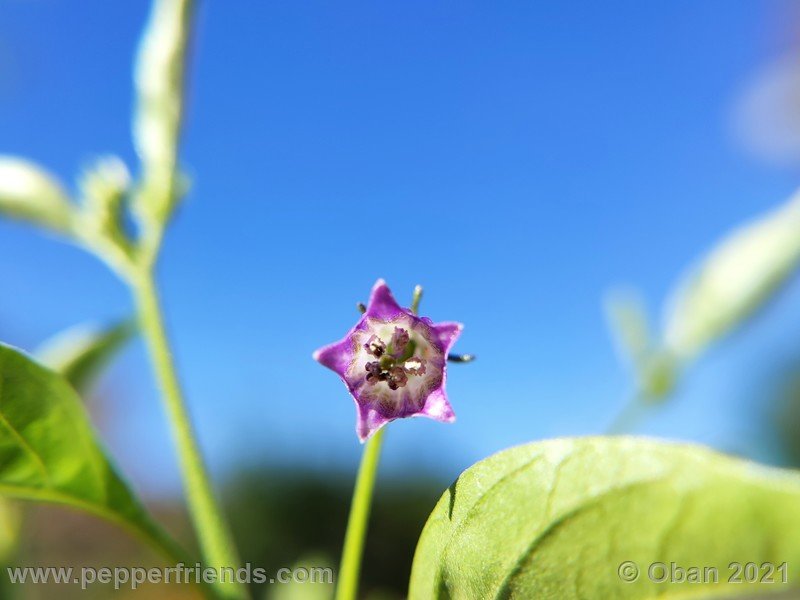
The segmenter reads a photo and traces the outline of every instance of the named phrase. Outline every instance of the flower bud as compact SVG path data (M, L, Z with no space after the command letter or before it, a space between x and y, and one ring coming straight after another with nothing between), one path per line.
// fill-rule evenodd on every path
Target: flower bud
M82 195L83 207L81 218L81 234L85 237L106 239L119 246L125 246L128 241L123 229L123 218L124 202L130 186L130 176L126 167L119 158L111 156L99 159L93 166L85 171L79 181L79 187Z

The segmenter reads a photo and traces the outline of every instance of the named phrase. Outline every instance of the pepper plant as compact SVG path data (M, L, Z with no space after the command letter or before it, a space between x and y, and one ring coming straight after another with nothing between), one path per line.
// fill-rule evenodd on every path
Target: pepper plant
M120 158L105 156L80 175L77 198L71 198L56 178L30 160L0 157L0 212L62 236L103 260L131 291L135 316L100 332L63 335L34 356L0 344L0 497L64 504L115 522L161 553L167 565L182 563L237 569L237 551L208 474L174 364L159 297L156 272L161 245L172 216L190 186L178 160L186 64L194 6L193 0L155 0L137 59L133 140L140 161L134 177ZM614 598L693 597L787 590L800 582L800 475L725 456L697 445L627 436L607 435L542 441L505 450L467 469L444 493L423 529L415 555L408 594L410 600L509 598ZM800 257L800 200L793 199L770 214L752 221L720 242L677 286L661 328L655 334L641 303L632 295L612 295L608 304L614 335L634 374L631 408L637 413L666 401L701 353L764 307L795 271ZM422 288L415 289L409 308L403 308L380 279L355 326L339 341L315 351L314 359L339 375L356 406L356 442L364 444L334 593L339 600L357 599L360 567L384 431L394 419L420 416L451 424L456 416L445 390L448 362L468 362L472 357L449 354L463 327L455 322L436 323L419 314ZM95 432L79 395L111 354L135 332L146 340L179 460L187 504L201 556L192 556L155 521L121 475ZM639 570L658 563L714 568L727 576L733 564L756 564L757 577L663 584ZM251 591L238 581L216 580L198 590L210 598L246 599ZM616 433L632 429L637 423L627 410L611 428ZM12 505L0 504L2 520L19 520Z

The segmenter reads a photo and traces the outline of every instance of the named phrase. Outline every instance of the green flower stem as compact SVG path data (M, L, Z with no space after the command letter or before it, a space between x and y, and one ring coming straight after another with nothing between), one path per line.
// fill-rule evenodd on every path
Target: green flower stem
M345 537L335 596L336 600L355 600L357 595L361 563L376 476L385 429L385 427L378 430L367 442L364 448L355 486Z
M190 512L206 566L218 568L227 567L236 569L239 564L239 559L220 506L215 497L210 479L200 451L178 379L172 357L156 288L150 271L146 270L132 282L142 329L161 390L179 457L183 480ZM244 586L235 582L218 582L215 586L215 593L222 598L239 600L248 598L249 594Z

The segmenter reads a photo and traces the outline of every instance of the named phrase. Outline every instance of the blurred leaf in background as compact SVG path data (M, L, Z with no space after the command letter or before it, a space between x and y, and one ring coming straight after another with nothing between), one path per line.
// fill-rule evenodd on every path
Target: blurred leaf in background
M84 324L73 327L49 339L36 350L35 355L39 361L62 375L84 398L91 391L91 387L105 366L111 361L114 356L133 336L138 328L133 320L125 320L103 327Z
M26 221L60 233L68 233L72 227L72 209L65 190L55 177L37 165L29 161L11 156L0 156L0 215Z
M664 325L663 342L665 350L679 362L686 363L705 350L710 344L742 323L765 304L786 281L797 266L800 256L800 194L796 194L784 204L767 214L757 218L731 232L700 261L681 282L668 302Z
M646 403L661 400L671 393L683 370L712 345L745 323L769 303L790 279L800 260L800 191L782 205L764 215L754 218L726 235L689 269L674 288L666 303L663 325L659 333L652 332L643 302L635 292L616 290L606 296L606 311L612 333L620 353L633 367L639 398Z

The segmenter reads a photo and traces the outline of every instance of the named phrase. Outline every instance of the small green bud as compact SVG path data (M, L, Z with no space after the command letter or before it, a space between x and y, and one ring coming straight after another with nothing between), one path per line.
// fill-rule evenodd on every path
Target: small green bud
M103 157L84 172L79 180L79 186L82 198L82 205L75 227L75 234L87 248L101 258L123 277L129 275L131 266L135 260L133 244L125 230L126 205L130 190L130 176L122 160L115 157Z
M120 246L127 246L128 240L123 228L124 210L124 202L130 187L130 175L122 160L112 156L99 159L93 166L85 171L78 182L83 202L83 209L81 215L81 235L86 238L101 238Z
M124 163L118 157L110 156L101 158L90 168L83 172L80 182L80 187L84 197L92 206L105 207L119 207L130 186L130 175Z

